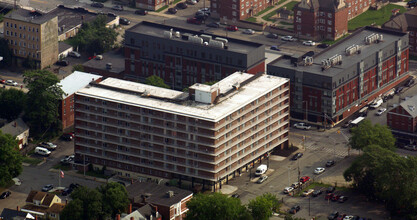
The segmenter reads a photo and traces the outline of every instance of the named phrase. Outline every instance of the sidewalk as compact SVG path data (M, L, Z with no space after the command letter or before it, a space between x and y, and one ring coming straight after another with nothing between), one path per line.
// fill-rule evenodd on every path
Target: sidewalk
M267 24L267 26L272 24L276 24L273 22L271 22L263 19L262 17L271 12L277 10L277 9L282 7L288 3L293 1L295 0L287 0L277 5L274 5L274 7L261 15L257 16L252 16L257 18L257 23L263 22L263 23ZM294 1L298 1L300 0L296 0Z

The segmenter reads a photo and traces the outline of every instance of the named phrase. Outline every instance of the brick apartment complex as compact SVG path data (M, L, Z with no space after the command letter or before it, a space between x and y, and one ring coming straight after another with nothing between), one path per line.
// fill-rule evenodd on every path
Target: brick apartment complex
M62 129L64 130L69 128L74 125L74 100L75 92L82 88L86 86L93 81L100 82L103 76L82 72L76 71L71 74L65 78L61 80L59 84L64 92L65 93L60 103L59 107L59 111L60 119L62 123Z
M408 34L399 32L389 31L372 27L366 27L359 30L325 50L312 57L302 58L284 56L267 65L267 74L290 78L291 84L291 114L292 118L306 119L308 114L308 120L314 122L323 122L324 113L331 118L333 122L338 122L352 114L407 78L409 74L408 55Z
M382 28L385 29L389 30L405 32L409 32L409 40L410 54L413 55L417 55L417 7L415 8L410 10L402 14L397 15L387 22L382 25Z
M412 98L406 99L408 100L402 102L397 106L390 110L387 114L387 124L390 128L394 130L399 131L410 133L413 133L417 131L417 96L413 96Z
M221 22L228 22L228 24L233 24L240 20L244 20L255 15L269 6L274 5L277 0L210 0L211 12L211 16L214 18L219 18Z
M240 40L212 35L203 34L199 32L158 24L146 22L142 22L125 31L125 79L136 80L144 82L147 77L152 75L156 75L162 78L172 88L180 90L197 82L218 81L237 71L242 71L255 74L261 72L265 72L265 50L264 45Z
M315 40L328 39L334 40L340 38L348 32L348 20L350 20L368 9L370 5L376 1L374 0L349 0L345 1L341 0L303 0L294 7L294 33L297 37L301 37Z
M104 166L118 175L133 179L139 177L154 177L170 179L175 178L184 181L201 184L205 188L214 190L223 182L245 170L253 163L267 156L273 150L288 147L289 107L289 79L261 74L256 75L237 72L211 86L196 84L190 87L188 92L181 92L113 78L108 78L97 84L92 84L76 92L75 125L75 166L81 169L91 163L95 169Z
M25 59L29 57L35 61L37 67L42 69L53 64L58 60L58 17L53 14L43 13L36 11L30 11L22 9L16 9L4 16L4 37L9 43L9 48L11 49L17 65L21 65Z

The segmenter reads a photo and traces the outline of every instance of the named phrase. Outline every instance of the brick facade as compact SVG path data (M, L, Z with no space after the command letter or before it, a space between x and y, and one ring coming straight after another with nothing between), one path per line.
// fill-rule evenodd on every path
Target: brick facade
M279 1L275 0L210 0L211 12L211 16L215 18L219 18L221 22L225 22L228 24L234 24L240 20L244 20L257 14L269 6L273 5Z

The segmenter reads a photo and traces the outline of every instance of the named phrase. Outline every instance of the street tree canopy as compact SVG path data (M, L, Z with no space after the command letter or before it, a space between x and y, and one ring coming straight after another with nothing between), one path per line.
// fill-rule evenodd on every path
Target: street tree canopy
M249 201L248 208L254 220L267 220L272 216L273 212L277 212L280 208L281 204L276 196L270 193L267 193L257 197L254 199Z
M390 130L387 126L385 126L378 124L372 125L371 121L366 120L361 123L356 128L352 128L352 135L349 141L350 146L354 149L363 150L366 146L373 145L378 145L383 148L391 150L395 150L395 139Z
M171 87L166 84L165 83L163 79L155 75L153 75L148 77L147 76L145 83L146 84L159 87L164 88L170 89L169 88Z
M27 94L27 101L25 118L26 118L30 127L31 135L38 138L43 137L47 134L47 136L56 136L60 130L61 123L59 119L59 115L58 111L59 101L62 100L64 93L58 84L59 80L55 74L45 70L36 70L32 71L28 71L24 73L24 82L29 90Z
M246 208L241 203L239 199L230 197L219 193L205 194L200 193L194 196L187 204L189 210L186 214L186 220L210 220L214 219L219 220L228 220L232 219L236 220L243 219L252 219Z
M18 150L18 143L15 137L14 137L9 134L3 134L0 130L0 186L4 186L8 184L11 180L13 178L19 175L22 171L22 158Z
M112 217L113 219L116 215L116 214L125 212L129 204L128 195L125 187L122 185L118 183L112 182L114 183L109 183L100 187L98 190L101 192L102 196L102 202L103 212Z
M19 115L23 112L24 108L26 105L26 95L23 91L12 88L8 89L6 89L0 90L0 118L4 118L10 121L15 119L19 117Z

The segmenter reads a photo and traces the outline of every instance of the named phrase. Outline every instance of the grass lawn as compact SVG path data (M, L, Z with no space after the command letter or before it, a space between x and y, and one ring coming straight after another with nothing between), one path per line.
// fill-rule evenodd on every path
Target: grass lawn
M286 1L287 0L280 0L276 5L282 4L282 3Z
M348 22L348 29L350 30L354 30L358 28L373 24L374 23L377 25L381 25L390 19L391 15L391 10L396 9L400 9L400 13L404 13L406 10L404 7L392 4L389 4L379 10L375 11L376 10L369 10L365 12L353 19Z
M292 1L288 3L283 6L284 7L286 7L286 9L292 11L295 6L295 5L299 3L298 1Z
M161 9L156 10L156 12L160 12L168 8L168 5L166 5L160 8Z
M278 9L274 10L271 12L270 12L262 17L262 19L269 21L274 21L270 19L272 16L276 15L276 11L279 9L278 7ZM280 8L284 7L286 7L288 11L289 10L292 10L294 7L298 2L296 1L292 1L288 3L281 7Z
M274 6L269 6L263 10L254 16L259 16L272 9Z
M27 163L32 165L36 165L43 161L44 160L36 158L28 157L24 157L22 161L22 162Z
M256 23L257 19L254 17L250 17L246 19L246 21L251 22L252 22Z

